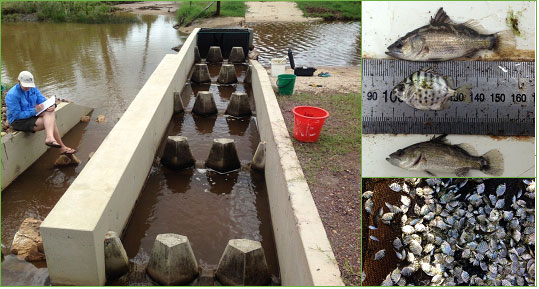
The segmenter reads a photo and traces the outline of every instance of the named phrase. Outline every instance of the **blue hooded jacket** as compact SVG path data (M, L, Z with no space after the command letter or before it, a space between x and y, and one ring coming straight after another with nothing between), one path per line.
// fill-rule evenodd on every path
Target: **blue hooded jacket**
M7 108L7 118L10 125L14 121L20 119L25 119L36 115L35 105L39 104L47 100L41 93L37 87L32 88L27 92L21 89L20 85L16 84L14 87L9 90L6 96L5 101Z

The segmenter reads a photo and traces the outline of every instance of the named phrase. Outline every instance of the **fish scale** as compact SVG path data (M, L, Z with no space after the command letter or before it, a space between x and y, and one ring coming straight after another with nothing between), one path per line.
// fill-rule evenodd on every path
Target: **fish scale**
M433 134L464 134L509 136L513 135L534 136L535 108L535 66L533 62L483 61L412 62L400 60L378 59L364 59L362 63L362 107L363 133L370 134L388 133ZM437 111L422 111L409 106L390 93L394 86L414 72L424 67L433 67L436 73L453 77L455 87L471 84L472 98L470 103L463 102L464 96L455 96L449 109Z

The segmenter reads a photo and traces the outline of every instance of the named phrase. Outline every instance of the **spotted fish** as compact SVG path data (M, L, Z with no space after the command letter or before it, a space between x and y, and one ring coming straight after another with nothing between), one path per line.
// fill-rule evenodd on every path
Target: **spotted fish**
M450 107L450 99L455 98L466 102L470 102L471 94L471 85L466 85L458 88L454 88L454 84L452 78L448 76L444 76L434 72L432 68L424 68L413 73L396 85L392 92L397 97L409 105L417 109L424 110L442 110Z
M464 56L471 56L480 50L492 50L504 56L515 48L515 38L511 30L507 30L492 34L487 33L475 20L470 20L464 23L457 24L452 21L441 7L433 19L432 17L429 24L414 30L399 39L388 47L387 55L400 59L414 61L444 61L453 59Z

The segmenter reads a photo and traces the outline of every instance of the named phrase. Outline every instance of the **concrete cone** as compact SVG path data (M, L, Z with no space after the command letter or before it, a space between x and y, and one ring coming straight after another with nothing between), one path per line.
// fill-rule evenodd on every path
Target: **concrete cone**
M105 271L108 281L118 278L128 272L129 268L129 264L127 255L119 237L116 232L110 231L105 234L104 246L105 256Z
M244 92L236 92L232 93L230 101L228 105L225 113L234 116L238 117L247 116L252 114L249 103L248 95Z
M199 115L208 115L217 114L217 109L215 101L213 97L213 93L212 93L208 91L199 91L196 97L192 112Z
M221 67L219 75L217 82L223 84L228 84L237 83L237 80L235 66L232 64L223 64Z
M195 63L201 63L201 58L200 53L198 47L199 46L195 46L194 50L195 56Z
M225 285L238 286L259 286L268 285L271 280L263 249L260 242L244 239L234 239L229 241L219 263L216 273L216 277L219 282Z
M178 92L174 92L174 100L173 98L174 104L174 113L177 113L184 112L184 108L183 103L181 98L181 94Z
M212 169L218 172L223 173L229 172L240 168L241 166L237 153L235 146L234 140L226 138L219 138L215 139L212 146L208 157L205 163L207 167Z
M252 65L249 65L246 71L246 74L244 79L244 83L250 83L248 84L252 83Z
M221 48L218 46L210 46L209 50L207 55L206 62L211 63L216 63L223 62L223 57L221 52Z
M260 142L255 153L250 167L256 170L264 170L265 168L265 159L266 143L264 142Z
M186 285L194 281L198 274L198 264L187 237L175 234L159 234L154 244L146 272L156 281L161 284L166 286L177 285Z
M193 166L195 162L190 149L187 138L182 136L168 136L163 156L161 159L162 163L169 168L174 169L182 169L187 168Z
M229 56L228 63L241 63L245 62L245 56L244 51L242 47L232 47L231 52Z
M207 64L197 63L199 64L195 64L195 67L193 73L190 80L196 83L207 83L211 82L211 79L209 71Z

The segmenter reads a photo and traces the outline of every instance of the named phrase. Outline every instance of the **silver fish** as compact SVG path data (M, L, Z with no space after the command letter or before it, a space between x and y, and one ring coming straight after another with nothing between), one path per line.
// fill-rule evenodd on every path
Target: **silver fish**
M451 77L441 75L435 72L430 68L424 68L411 74L394 87L391 93L407 104L419 110L442 110L450 107L451 100L456 100L462 97L462 100L469 103L471 95L471 85L469 84L461 87L455 88L454 82Z
M454 173L458 176L464 176L472 169L479 170L490 175L501 175L503 172L503 155L497 150L492 150L481 156L476 156L475 150L468 145L461 144L459 145L451 145L445 140L446 135L441 135L428 141L415 144L399 150L391 154L385 159L391 164L401 168L416 171L424 171L432 175L436 172L449 173Z
M414 61L444 61L453 59L464 56L471 56L478 51L483 49L492 50L502 55L513 50L515 46L515 39L513 33L509 30L499 32L492 34L483 33L483 28L476 22L472 20L459 24L454 23L447 15L441 7L433 19L432 17L429 24L412 31L399 39L388 47L387 55L400 59Z
M375 253L374 260L376 261L382 259L385 255L385 249L383 249Z

